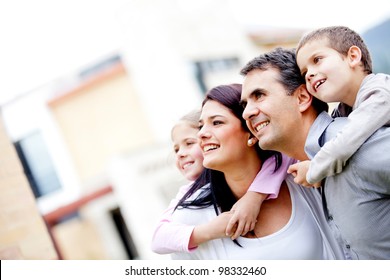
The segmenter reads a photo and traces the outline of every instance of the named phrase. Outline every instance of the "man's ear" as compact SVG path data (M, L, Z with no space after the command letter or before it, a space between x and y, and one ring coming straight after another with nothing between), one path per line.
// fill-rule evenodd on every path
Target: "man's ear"
M305 85L301 85L297 90L297 96L298 104L300 112L304 112L305 111L310 107L312 103L313 97L307 90Z
M359 47L355 46L351 46L348 51L347 56L348 61L351 67L356 67L354 66L360 65L362 56L361 50Z

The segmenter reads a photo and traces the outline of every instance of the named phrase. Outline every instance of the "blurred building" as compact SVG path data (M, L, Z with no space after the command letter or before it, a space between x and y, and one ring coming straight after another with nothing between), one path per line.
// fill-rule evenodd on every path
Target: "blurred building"
M201 2L190 7L183 1L150 1L135 1L123 8L118 16L123 28L124 42L121 52L100 60L77 73L62 78L4 104L1 111L7 133L0 136L9 138L12 142L32 191L22 196L36 199L37 206L47 225L47 231L42 231L42 238L47 235L53 238L37 252L50 247L58 249L53 253L32 255L22 254L21 258L105 259L150 259L169 258L151 253L150 244L154 227L163 211L180 186L186 183L174 166L170 138L170 130L175 121L190 110L199 107L204 94L211 87L224 83L242 82L238 71L249 59L277 45L294 46L303 32L299 30L252 29L247 31L235 23L223 1ZM8 215L6 207L19 202L18 198L4 190L12 188L1 181L2 199L10 202L0 207L2 216ZM4 237L12 233L7 225L6 233L0 234L0 252L11 243ZM15 224L26 218L22 216L14 220ZM25 236L31 229L25 228ZM38 231L42 224L36 226Z

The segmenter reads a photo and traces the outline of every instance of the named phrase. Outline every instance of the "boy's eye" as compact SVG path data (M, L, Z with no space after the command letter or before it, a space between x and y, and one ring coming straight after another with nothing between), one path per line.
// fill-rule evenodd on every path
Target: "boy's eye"
M315 57L314 59L314 63L318 63L321 59L321 57Z

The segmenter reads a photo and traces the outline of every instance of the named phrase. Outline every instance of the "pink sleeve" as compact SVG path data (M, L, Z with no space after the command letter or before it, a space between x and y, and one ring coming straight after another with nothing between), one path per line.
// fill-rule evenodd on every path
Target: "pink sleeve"
M269 194L267 199L273 199L277 198L279 193L280 187L282 183L285 179L287 175L287 170L290 165L297 161L287 156L282 154L282 163L279 169L274 172L275 168L275 158L273 157L268 158L263 164L260 172L259 172L248 190L248 191L252 191L265 194Z
M168 207L164 212L160 220L157 225L152 238L151 247L152 251L159 254L167 254L175 252L188 252L193 250L197 248L188 248L190 239L194 226L173 222L171 218L173 210L179 201L188 190L191 184L181 187L178 193L174 199L172 199Z

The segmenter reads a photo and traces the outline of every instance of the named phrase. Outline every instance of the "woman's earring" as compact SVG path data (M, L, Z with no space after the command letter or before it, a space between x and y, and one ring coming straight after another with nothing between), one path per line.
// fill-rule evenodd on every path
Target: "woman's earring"
M249 140L248 138L247 144L248 146L252 146L254 143L252 142L254 142L252 138L250 138Z

